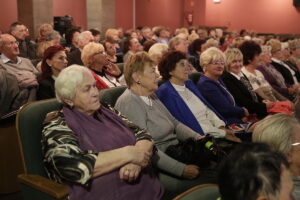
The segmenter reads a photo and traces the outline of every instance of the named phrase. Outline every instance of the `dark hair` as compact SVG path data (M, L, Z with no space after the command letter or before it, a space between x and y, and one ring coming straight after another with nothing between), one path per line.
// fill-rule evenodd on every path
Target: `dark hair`
M207 40L199 39L195 39L189 46L188 48L189 52L190 53L194 55L195 55L199 54L195 51L201 51L201 47L206 41Z
M72 42L73 36L75 32L79 32L80 34L80 29L78 27L74 27L68 30L67 31L65 35L66 45L69 46L73 43Z
M9 29L10 33L19 25L25 25L23 23L19 22L15 22L11 24L10 27L10 31Z
M126 39L125 40L123 44L123 54L126 54L129 50L130 45L131 47L131 40L135 38L129 37Z
M162 58L158 65L158 69L160 73L160 74L164 80L168 80L172 77L171 76L169 73L175 69L176 65L176 63L183 59L186 59L186 55L183 53L179 51L169 51L165 53Z
M153 45L158 42L155 42L157 41L150 39L152 40L148 40L143 43L144 51L148 52L152 45Z
M47 64L46 60L48 59L52 59L55 54L60 51L64 51L65 50L64 47L63 47L59 45L54 45L56 46L51 46L49 47L45 50L41 66L42 74L40 80L43 80L48 78L52 75L52 71L50 66Z
M282 170L282 166L288 167L288 163L283 154L271 150L266 144L254 143L246 143L236 147L236 148L221 165L218 176L218 184L222 200L256 200L258 196L262 193L266 195L271 195L278 194L280 187Z
M255 56L259 55L262 51L260 45L253 41L244 41L239 47L239 48L243 55L243 61L244 65L248 65L254 58Z
M96 36L101 34L101 32L99 30L95 29L90 29L89 31L91 32L93 36Z

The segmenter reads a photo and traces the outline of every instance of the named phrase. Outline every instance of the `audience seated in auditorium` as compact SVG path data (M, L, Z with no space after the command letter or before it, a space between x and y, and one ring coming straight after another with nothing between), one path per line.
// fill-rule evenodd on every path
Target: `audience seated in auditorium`
M294 185L294 194L295 200L300 200L300 161L299 157L300 141L300 127L299 123L294 116L283 114L274 114L276 115L269 116L257 124L256 128L254 129L253 136L253 142L260 142L268 144L273 150L278 151L282 153L286 156L289 163L289 168L288 168L290 172L293 177Z
M153 29L153 31L157 38L155 40L159 43L168 44L170 36L170 32L169 31L166 27L160 26L158 27L156 27L154 31Z
M106 30L105 35L105 40L106 40L114 44L115 44L117 54L122 54L122 50L120 46L119 41L121 38L119 36L120 31L116 29L114 29L110 28Z
M46 117L42 137L42 143L45 168L50 178L68 185L70 199L85 200L99 199L108 200L141 199L147 199L160 200L163 194L163 188L155 174L151 164L153 149L152 137L145 130L141 129L129 121L113 108L100 105L99 98L99 92L95 85L95 80L87 68L80 66L70 66L62 71L56 79L55 85L58 101L62 103L63 109L50 114Z
M14 36L19 43L19 48L20 52L19 56L22 57L32 60L36 58L36 46L35 42L30 40L27 36L27 27L23 24L19 22L15 22L10 25L10 34Z
M117 56L116 54L116 50L115 43L113 43L109 41L105 40L104 42L103 40L103 46L104 46L107 57L108 60L113 63L123 63L123 59L122 56Z
M233 96L226 87L222 80L220 79L224 69L226 59L224 53L215 47L211 47L206 50L201 54L200 61L200 65L202 66L204 73L200 78L197 84L197 87L206 100L224 117L228 124L239 123L246 121L249 114L248 110L243 107L237 106Z
M73 64L83 65L83 63L81 59L81 52L85 46L89 43L94 41L94 38L91 32L89 31L83 31L85 32L81 32L78 37L78 48L71 52L67 54L68 62L68 66L72 65Z
M67 30L66 35L65 33L65 38L66 42L65 46L68 51L71 52L74 50L78 48L78 37L80 34L80 29L76 27L72 27L71 29Z
M39 43L45 41L47 35L51 33L53 30L53 26L50 24L43 24L39 27L38 32L38 37L36 41L38 42L36 43Z
M274 102L287 100L287 98L286 98L279 93L273 88L271 86L265 78L263 74L259 71L256 68L260 66L261 62L260 59L260 55L262 51L260 46L256 43L252 41L245 41L245 42L241 44L239 48L243 55L243 62L244 66L242 69L243 74L247 77L253 89L259 96L265 100L268 100Z
M225 70L222 75L222 79L230 93L232 94L237 105L243 107L247 108L250 114L255 114L259 118L264 118L267 114L267 108L273 106L273 102L266 100L262 101L262 99L254 92L252 87L249 81L245 75L241 71L243 64L243 56L240 50L236 48L230 48L225 51L226 61Z
M140 42L142 45L145 44L143 43L149 40L152 40L153 33L150 27L145 26L145 28L144 26L141 30L141 33L143 38Z
M178 51L183 52L181 53L187 54L188 50L188 43L186 39L176 36L177 37L173 37L169 42L169 50Z
M300 71L300 39L293 39L295 40L290 40L289 43L289 47L291 54L289 58L289 60L291 63L297 67L298 71Z
M173 116L179 121L192 129L201 135L209 134L215 137L225 137L230 140L239 141L239 139L235 137L231 131L225 128L226 124L224 119L205 99L191 80L188 80L189 70L189 64L186 58L186 55L178 51L168 51L163 57L158 67L161 75L166 82L163 83L156 92L157 96Z
M61 70L62 70L67 67L67 59L64 47L60 46L52 46L48 48L45 51L41 66L42 72L41 76L38 80L39 84L39 87L37 95L37 99L40 100L44 99L55 98L55 88L54 86L55 80L59 74Z
M201 66L200 65L200 57L202 50L202 45L207 41L200 39L196 39L189 45L188 50L188 54L190 55L188 59L188 60L194 67L198 72L203 72L203 70Z
M270 148L264 144L250 143L241 145L232 152L223 164L220 169L218 177L219 189L222 200L276 200L294 200L292 192L293 192L293 183L290 176L290 172L288 170L289 166L285 157L279 152L270 150Z
M123 61L126 62L129 57L133 55L142 50L143 50L143 47L139 42L137 38L129 38L124 41L123 54L124 54L123 58Z
M267 45L271 46L272 59L272 63L271 64L281 73L285 80L286 84L290 85L292 85L290 86L299 84L299 77L297 77L296 71L287 64L284 62L283 57L280 40L272 39L267 42Z
M260 66L256 68L262 73L264 77L271 86L278 92L282 95L291 100L293 99L299 87L299 85L286 85L285 80L280 72L278 72L276 68L271 64L272 60L271 59L271 48L272 47L264 45L266 46L261 46L262 52L260 56L261 61Z
M14 100L14 104L13 109L17 109L24 104L30 101L34 101L36 98L36 92L38 87L37 76L38 72L29 59L18 56L20 52L18 47L19 43L12 35L6 34L2 34L0 37L0 48L2 53L0 57L0 66L6 70L6 72L14 76L17 80L19 88L19 92L18 97Z
M156 166L161 170L179 178L174 178L168 183L163 183L167 187L171 182L172 188L166 188L166 192L177 194L195 185L209 181L214 181L208 178L211 174L204 169L200 169L195 165L188 165L178 161L170 157L164 153L169 146L177 144L181 141L185 140L189 138L200 139L201 137L198 133L176 120L167 110L154 93L157 88L158 75L155 71L155 64L145 52L139 52L129 58L128 62L125 65L125 78L128 88L119 98L116 103L115 108L127 117L131 121L150 133L158 149L158 153L156 159ZM161 179L161 181L167 180L169 179ZM200 172L201 176L197 178ZM196 179L194 180L185 180L187 179Z
M99 43L91 42L84 47L82 51L81 58L84 64L84 66L88 67L92 72L93 75L96 81L96 85L98 89L103 89L112 87L121 86L121 85L118 80L118 79L122 74L122 73L118 67L114 64L109 61L106 56L105 53L103 45Z

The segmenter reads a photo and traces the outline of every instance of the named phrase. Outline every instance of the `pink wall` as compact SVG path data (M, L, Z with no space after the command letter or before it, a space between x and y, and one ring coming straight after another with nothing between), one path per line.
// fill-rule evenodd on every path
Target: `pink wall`
M152 27L154 26L161 25L169 27L173 29L180 27L183 23L183 5L184 0L136 0L136 25L139 26L148 26Z
M17 0L1 0L0 13L1 13L0 22L0 30L4 31L8 31L10 24L16 21L17 21Z
M115 6L116 4L115 11L115 21L116 27L121 27L125 29L131 29L133 26L133 5L132 0L115 0Z
M87 21L86 4L86 0L53 0L53 16L61 16L70 15L73 17L75 25L80 26L85 30L87 26Z
M217 4L213 3L212 0L203 0L206 1L205 13L205 25L210 26L227 26L229 30L240 29L244 28L249 30L253 30L257 32L272 33L300 33L300 11L294 7L291 0L222 0L222 2Z

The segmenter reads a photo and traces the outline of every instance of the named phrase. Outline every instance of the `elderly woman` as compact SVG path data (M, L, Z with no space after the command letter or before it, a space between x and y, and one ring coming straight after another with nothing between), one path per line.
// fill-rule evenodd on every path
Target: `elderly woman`
M221 79L221 76L224 70L225 63L226 59L224 53L215 47L211 47L202 53L200 59L200 64L203 68L204 72L204 76L201 76L197 84L197 87L207 101L224 117L228 124L240 123L245 120L245 119L249 114L247 109L243 107L237 106L234 98L225 85Z
M293 39L295 40L291 40L287 43L289 43L289 46L291 54L289 58L289 61L296 66L297 66L298 71L300 71L300 39Z
M46 41L45 40L48 34L50 34L53 30L53 26L50 24L43 24L39 27L38 31L38 35L39 33L37 40L38 44L40 42Z
M157 66L160 61L164 53L168 51L168 45L160 43L155 43L157 44L152 45L149 50L148 53L150 57L154 62Z
M98 89L103 89L112 87L121 86L121 85L118 80L118 79L122 74L119 68L108 60L106 54L105 54L103 45L98 43L92 42L91 42L84 47L81 54L81 59L86 67L88 67L93 73L94 77L96 81L96 85Z
M256 128L254 129L253 136L253 142L260 142L268 144L273 150L278 151L286 155L290 165L289 169L293 177L294 184L295 188L294 189L294 195L296 200L300 200L300 159L299 155L300 145L300 127L299 123L296 118L290 115L282 114L276 114L266 118L257 124Z
M177 37L173 37L169 42L169 49L172 50L179 51L186 54L188 51L188 41L184 38L183 38L176 36Z
M271 46L272 59L272 63L271 64L281 73L285 80L286 84L291 85L299 84L300 79L299 74L296 69L293 68L284 62L284 57L282 51L282 45L280 41L275 39L272 39L267 42L268 47L269 46Z
M199 174L199 170L198 166L190 164L185 164L168 156L165 152L169 146L178 144L179 142L189 138L199 139L200 135L188 127L176 120L168 111L153 92L157 89L158 75L155 71L155 65L146 52L140 52L129 58L128 62L125 65L125 78L128 88L119 98L116 103L116 109L125 115L130 120L142 128L146 129L151 134L158 149L158 156L156 160L156 164L158 168L174 176L183 178L184 179L173 178L169 181L170 177L166 179L162 178L160 179L166 185L166 191L170 192L172 197L177 194L195 185L209 181L213 181L199 178L195 180L184 180L187 179L195 179ZM207 173L203 173L204 176L209 176L212 174ZM160 177L164 176L162 173ZM167 188L171 186L173 188Z
M274 89L271 86L264 77L262 73L255 69L260 65L261 61L260 60L261 48L258 44L252 41L246 41L242 44L241 44L239 48L243 55L243 60L244 66L242 69L243 74L247 77L253 89L259 96L265 100L268 100L274 102L288 100L280 94Z
M225 137L232 140L237 139L233 135L231 131L225 128L225 120L205 99L191 80L188 80L189 68L188 62L185 55L181 52L177 51L170 51L165 54L159 65L159 70L165 82L159 88L156 92L158 97L175 118L201 135L210 134L216 137Z
M44 99L55 98L55 94L54 83L61 70L62 70L67 67L67 59L66 55L65 50L62 46L51 46L45 50L44 55L41 66L42 72L41 76L38 80L39 84L39 89L37 95L37 99L40 100Z
M225 69L226 69L222 75L222 79L226 86L226 87L233 96L235 101L239 106L247 108L251 114L256 114L260 118L264 118L267 114L267 107L272 107L273 103L267 100L263 103L261 98L254 92L252 87L249 81L241 71L243 64L243 56L240 50L236 48L231 48L226 50L225 54L226 58L226 62Z
M122 53L122 49L120 48L119 41L120 40L119 35L119 31L116 29L115 29L109 28L111 29L107 29L105 33L105 40L106 40L114 44L115 44L115 46L117 54Z
M286 85L285 81L281 73L277 71L275 67L271 64L271 47L266 45L261 47L262 51L260 55L261 63L259 67L257 67L257 71L258 69L263 75L270 85L278 92L287 98L292 99L296 92L298 88L296 85Z
M149 164L153 149L153 144L151 140L151 136L130 122L115 110L100 105L98 88L96 88L95 81L91 73L87 68L77 65L73 65L62 71L57 78L55 84L56 93L58 101L62 103L63 109L47 116L44 126L42 138L42 142L45 166L50 177L57 181L67 183L71 200L82 200L101 199L105 200L142 199L160 199L162 195L162 188L151 167Z
M189 45L188 49L190 57L189 56L188 60L194 67L198 72L203 72L203 70L199 63L200 63L200 55L202 51L202 46L205 42L205 40L200 39L196 39Z

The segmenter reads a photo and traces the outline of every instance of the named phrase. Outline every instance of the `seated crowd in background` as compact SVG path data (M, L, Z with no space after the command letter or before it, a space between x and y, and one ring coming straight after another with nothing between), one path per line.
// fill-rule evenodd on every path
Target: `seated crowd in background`
M53 119L45 122L42 142L48 175L53 179L68 184L71 199L92 199L99 196L103 199L141 199L145 197L153 199L170 198L196 185L204 183L219 183L222 199L245 199L250 193L256 195L255 199L284 195L291 196L289 173L291 173L295 186L294 199L300 199L298 159L296 152L300 141L296 133L299 127L295 117L287 114L278 114L267 116L276 113L292 113L300 89L300 39L295 38L282 42L276 38L259 37L244 30L240 32L223 33L222 29L186 28L179 28L172 32L169 28L160 26L126 30L111 28L101 35L98 29L83 30L74 26L63 35L53 29L52 25L44 24L40 27L35 41L30 39L29 31L25 24L17 22L10 25L9 33L0 34L0 117L31 101L53 98L57 98L63 105L62 111L58 111ZM215 141L221 139L232 144L242 143L240 149L224 160L217 180L217 167L206 168L173 157L167 154L169 147L180 145L192 140L194 149L199 141L204 141L210 136ZM99 103L99 90L106 89L119 86L127 86L126 90L119 98L114 108ZM247 181L251 183L270 165L274 166L266 178L278 185L267 191L247 187ZM242 142L245 136L240 137L232 130L232 125L251 125L256 122L247 133L247 141L252 141L266 143L269 147L257 144L246 144ZM238 194L227 192L234 190L243 190L239 186L226 184L228 179L237 184L240 174L247 173L247 169L251 175L240 182L240 186L249 189ZM62 145L74 145L68 151L58 145L62 131L70 140ZM247 162L252 162L258 170L243 167ZM289 191L282 195L282 184L287 184ZM199 76L198 80L188 80L192 74ZM269 186L266 180L257 179L262 185ZM238 162L229 162L239 158L246 158ZM264 163L259 163L260 159L266 159ZM80 172L80 179L74 171ZM59 129L53 134L54 127ZM101 184L101 190L96 186ZM59 162L63 158L66 162ZM56 133L58 138L53 139ZM92 132L90 127L95 127ZM118 193L113 192L118 188ZM105 192L106 196L100 196Z

